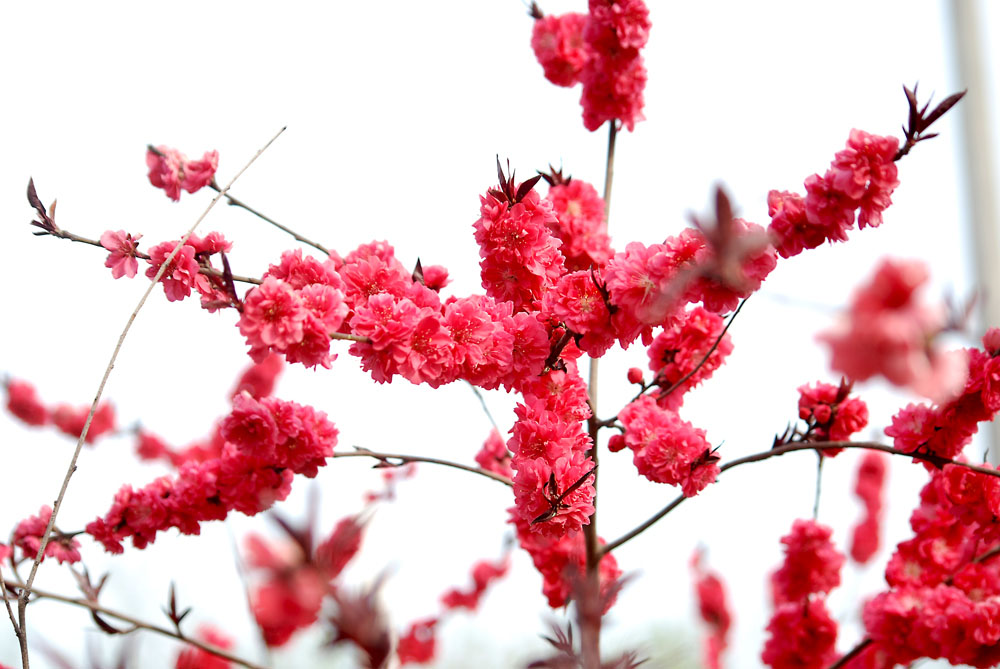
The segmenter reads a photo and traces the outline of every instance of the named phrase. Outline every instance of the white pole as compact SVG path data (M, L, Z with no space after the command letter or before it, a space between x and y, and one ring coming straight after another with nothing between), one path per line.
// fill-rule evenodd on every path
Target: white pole
M1000 326L1000 237L998 233L993 156L994 136L989 100L981 39L980 0L949 0L952 23L952 38L960 85L968 89L968 93L958 106L962 121L962 144L965 169L964 179L971 227L976 284L979 293L981 322L977 329L980 333L990 326ZM1000 422L994 421L988 429L989 460L995 465L1000 463Z

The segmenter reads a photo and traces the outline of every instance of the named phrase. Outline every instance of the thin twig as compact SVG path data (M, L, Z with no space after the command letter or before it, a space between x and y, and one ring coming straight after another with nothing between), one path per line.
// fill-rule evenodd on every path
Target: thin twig
M895 455L904 456L930 463L939 468L949 464L963 467L989 476L1000 477L1000 470L953 460L927 453L907 452L875 442L817 442L785 444L766 451L733 460L720 467L720 474L728 470L741 465L765 460L791 452L813 450L817 451L854 448L880 451ZM619 538L605 545L602 550L602 555L609 553L646 530L676 508L687 498L682 495L675 499L649 519Z
M850 661L858 656L869 646L873 643L872 639L866 637L856 645L846 654L837 660L834 664L830 665L829 669L838 669L845 666Z
M368 457L380 460L391 466L398 466L412 462L421 462L440 465L474 473L496 481L508 486L512 486L512 481L506 477L484 469L451 461L430 457L400 454L394 454L378 452L355 446L355 452L342 452L333 454L332 458L359 457ZM398 460L399 464L388 462L390 460Z
M37 589L18 582L10 581L9 586L14 589L19 589L24 593L30 593L36 597L58 601L89 609L95 613L115 618L132 626L128 632L143 629L176 639L201 649L209 653L249 669L267 669L263 666L231 654L225 650L211 645L194 638L188 637L177 631L139 620L129 615L105 607L97 603L81 598L76 598Z
M822 473L825 457L821 452L817 451L817 466L816 475L815 494L813 510L813 517L814 521L818 520L818 516L821 494Z
M746 302L748 297L742 299L721 332L716 339L712 346L706 353L695 367L677 381L667 388L659 393L659 397L665 397L674 391L695 374L708 360L720 344L723 338Z
M51 515L40 541L40 545L32 565L25 587L18 601L18 608L22 635L19 639L22 645L22 653L26 653L27 636L24 624L24 610L27 604L28 593L31 589L65 496L71 478L77 467L77 463L94 415L106 384L125 339L139 312L176 255L222 196L232 185L286 129L282 128L251 158L210 203L166 258L130 316L118 340L110 360L103 375L54 504ZM26 660L23 669L29 669Z
M334 332L329 335L331 339L340 340L345 340L369 344L373 341L367 337L345 333Z
M500 431L498 425L488 407L482 394L478 388L470 382L466 382L479 401L485 414L495 430L500 435Z
M247 204L225 192L219 191L226 198L231 206L242 208L290 235L298 241L302 242L319 250L329 256L331 252L322 245L307 238L247 205ZM218 191L220 190L213 180L208 186Z
M597 417L598 403L598 358L591 358L589 367L588 398L591 414L588 420L588 434L592 444L587 454L593 463L594 511L583 529L586 553L586 566L584 591L588 597L600 598L600 579L599 566L603 555L597 530L598 438L602 423ZM586 606L578 606L582 656L584 669L598 669L600 665L600 635L601 623L600 606L593 606L591 601ZM617 121L613 118L609 123L609 131L604 189L605 223L609 223L613 176Z
M614 119L609 122L609 130L604 191L603 197L605 205L605 223L609 222L612 187L614 168L614 159L617 128L617 123Z
M77 235L66 230L61 229L56 232L33 233L40 236L43 234L75 242L86 244L107 250L99 241ZM259 285L263 282L257 278L232 275L234 281ZM208 276L223 277L223 272L216 269L205 267L199 267L199 272ZM137 251L134 257L144 260L149 260L150 255Z

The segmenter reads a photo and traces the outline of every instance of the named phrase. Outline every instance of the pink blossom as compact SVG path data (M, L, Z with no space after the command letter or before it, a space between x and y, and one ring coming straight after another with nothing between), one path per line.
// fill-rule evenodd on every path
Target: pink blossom
M160 280L163 286L168 301L177 301L189 296L200 274L200 269L195 257L195 248L185 243L174 256ZM155 277L163 264L177 245L177 241L168 241L150 248L148 261L150 265L146 271L146 276L151 279Z
M397 656L401 665L412 664L423 664L433 660L436 653L436 643L435 628L439 620L435 617L413 622L405 633L400 636L397 647Z
M876 136L857 129L852 129L845 149L837 153L831 166L833 186L848 197L859 202L860 213L858 220L860 229L868 225L876 227L882 223L882 213L891 203L891 194L899 184L896 165L894 161L899 145L898 138Z
M102 234L100 240L101 245L110 252L105 262L105 266L111 269L113 278L117 279L125 276L133 278L137 275L138 263L136 259L137 244L142 235L133 236L122 230L116 232L108 230Z
M625 427L624 443L633 451L633 461L640 474L652 481L672 485L682 485L685 496L694 496L709 483L713 482L718 473L714 458L708 457L711 447L705 437L705 432L684 421L673 411L660 408L652 397L644 395L624 408L617 416Z
M839 386L818 382L814 386L804 385L799 387L799 418L807 422L809 430L809 439L817 441L848 441L851 435L863 429L868 424L868 409L864 402L857 398L848 396L851 390L852 385L843 380ZM840 453L843 449L824 449L821 454L828 457L832 457Z
M865 515L853 528L850 549L851 558L860 565L870 561L879 548L882 522L882 497L885 484L888 455L873 451L867 451L863 457L857 472L854 493L861 501L865 508Z
M7 392L7 408L10 413L28 425L39 426L48 424L52 418L48 409L38 398L36 389L29 382L12 379L6 383L5 388Z
M572 179L567 182L559 182L551 186L546 197L552 204L557 221L551 228L562 243L561 250L566 259L566 266L569 271L582 270L603 266L613 254L608 236L604 202L592 185L579 179Z
M650 25L647 8L643 0L589 0L590 18L586 25L584 35L592 54L580 76L583 86L581 101L585 128L594 132L606 121L614 121L631 131L636 122L643 120L643 91L647 77L640 50L647 42Z
M615 333L611 323L611 317L604 295L596 282L595 276L588 271L578 271L567 274L560 278L555 287L547 292L543 298L542 315L557 322L562 322L574 333L582 336L579 345L582 350L595 357L602 355L614 343Z
M774 669L822 669L831 665L836 658L837 623L831 618L824 599L820 597L803 602L788 602L778 606L766 629L770 634L765 643L761 658L764 663Z
M108 513L87 525L86 531L110 552L122 553L122 541L130 537L134 546L140 549L151 543L159 532L175 527L183 534L199 534L201 522L224 519L233 509L251 516L265 510L288 495L294 473L312 477L332 454L337 441L338 432L322 412L271 397L258 401L245 394L237 396L233 411L223 422L223 435L234 440L226 443L218 455L199 462L189 461L180 466L175 477L163 477L140 489L125 485L118 492Z
M490 431L489 435L480 450L475 457L477 464L483 469L509 478L513 475L510 464L511 455L498 431L494 429Z
M218 163L218 151L206 152L201 160L190 161L177 150L161 145L155 149L149 148L146 155L146 161L149 168L148 178L154 187L163 188L171 199L179 201L181 188L192 194L212 182Z
M725 325L722 318L700 306L679 313L678 323L664 329L653 341L648 349L649 367L654 373L654 381L662 391L657 396L657 403L664 408L675 410L681 406L686 393L711 376L723 363L733 349L731 336L722 334ZM661 394L669 389L669 394Z
M915 297L916 290L927 278L926 269L919 263L885 259L876 269L874 277L856 291L846 315L835 328L822 334L819 339L830 346L832 354L831 367L855 380L864 380L879 374L895 385L906 387L937 401L945 401L959 393L965 381L967 356L960 352L945 353L929 344L945 325L944 312L917 301Z
M843 554L837 551L831 540L832 529L813 520L794 520L791 532L780 540L785 547L785 562L771 577L773 598L777 605L802 602L810 595L828 593L840 583L840 570L845 559Z
M480 247L482 284L488 295L498 301L512 301L515 312L533 310L537 307L544 292L549 289L564 272L564 259L559 249L561 242L551 234L550 227L558 223L550 202L540 199L536 191L532 190L516 203L512 204L494 195L495 189L480 197L480 217L474 224L475 238Z
M174 669L230 669L231 663L225 659L194 646L189 646L180 652L176 660ZM203 625L198 628L197 636L206 643L218 649L227 650L231 649L234 644L233 639L211 626Z
M244 300L242 314L237 325L251 347L273 347L280 351L300 341L303 336L303 324L309 314L297 292L282 280L268 277L258 286L249 291Z
M90 406L73 407L65 404L56 407L52 413L52 421L59 430L70 437L78 438L82 432L90 411ZM98 405L93 417L85 439L85 443L92 444L99 438L115 429L115 416L114 407L109 403L103 402Z
M285 281L292 289L301 289L312 284L322 284L343 291L344 284L340 276L329 259L321 262L310 256L303 257L301 249L283 251L279 265L270 265L268 271L264 274L264 278L271 277Z
M536 57L543 68L546 79L556 85L568 87L574 85L579 80L580 74L590 57L590 51L583 37L584 28L589 17L585 14L568 13L559 16L549 15L535 20L532 33L531 45Z
M708 635L705 641L703 655L705 669L719 669L721 665L720 656L727 646L732 619L725 586L718 575L708 570L703 564L703 553L699 550L693 556L691 564L695 579L695 590L700 616L708 628Z
M20 522L15 528L12 536L11 545L19 547L23 552L23 558L33 560L37 555L41 544L41 540L52 514L52 510L48 505L42 506L37 516L32 516ZM79 542L53 528L46 546L43 558L50 557L57 559L60 564L65 562L74 563L80 561Z

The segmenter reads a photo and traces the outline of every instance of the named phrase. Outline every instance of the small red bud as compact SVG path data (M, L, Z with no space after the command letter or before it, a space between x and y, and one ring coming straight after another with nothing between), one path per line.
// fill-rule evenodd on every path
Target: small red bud
M624 436L620 434L617 434L610 437L608 444L609 451L613 453L623 450L626 446Z
M628 370L627 375L628 381L633 384L639 385L643 384L643 374L642 370L636 367L633 367Z

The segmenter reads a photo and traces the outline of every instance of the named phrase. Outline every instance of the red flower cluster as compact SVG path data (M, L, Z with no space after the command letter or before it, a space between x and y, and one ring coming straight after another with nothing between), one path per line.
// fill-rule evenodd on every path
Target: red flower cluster
M661 408L651 396L645 395L628 405L617 416L626 429L624 435L615 435L609 443L609 450L616 451L627 447L633 450L633 461L639 473L651 481L681 486L685 496L692 497L716 480L719 470L704 431L681 419L675 411Z
M647 78L647 74L640 51L648 40L650 25L648 10L643 0L589 0L589 19L583 35L592 53L580 75L583 86L581 98L584 126L594 132L606 121L618 121L631 132L635 124L643 119L643 93Z
M544 326L533 313L513 313L511 302L498 302L487 296L452 298L442 302L437 292L412 278L394 257L391 247L384 243L363 246L346 257L340 270L345 283L347 303L354 312L349 321L352 333L370 340L353 344L350 353L361 358L362 366L378 382L389 382L397 373L413 383L426 383L434 388L461 379L484 388L495 388L503 384L510 388L539 373L549 353L548 335Z
M531 41L532 47L547 79L556 85L568 87L583 82L582 100L584 126L590 131L597 130L606 121L619 121L631 131L636 123L642 120L643 95L647 74L640 51L647 43L651 25L644 0L589 0L589 14L570 13L558 16L543 16L537 11Z
M14 379L5 381L5 389L7 393L6 409L13 415L28 425L35 426L43 426L51 422L51 414L49 410L38 398L36 389L31 383Z
M435 634L435 628L439 620L437 616L412 623L405 633L401 635L398 641L396 652L401 666L408 664L422 664L432 661L436 654L437 638Z
M836 657L835 648L837 624L829 615L824 596L840 583L840 570L845 558L829 541L833 530L810 520L796 520L789 535L784 536L781 541L785 546L785 562L771 577L775 611L767 629L771 636L767 640L761 657L764 663L776 669L819 668L828 666Z
M308 367L322 366L329 367L332 359L330 352L330 335L339 330L349 310L344 293L345 285L330 259L322 263L310 257L303 257L300 250L283 252L280 265L271 265L265 274L261 285L249 291L244 299L241 316L237 325L250 347L249 355L257 362L261 362L272 352L282 353L289 362L299 362Z
M799 418L807 422L807 441L848 441L852 435L864 428L868 422L868 410L866 404L856 397L849 397L853 384L842 379L839 386L821 382L817 382L814 386L804 385L799 387ZM819 453L827 457L834 457L844 449L825 449Z
M886 569L886 579L891 589L878 595L865 606L863 617L867 633L895 664L907 664L918 658L943 658L952 663L982 667L995 666L1000 659L1000 562L987 558L1000 539L1000 479L972 471L959 465L946 465L943 470L935 470L921 493L921 503L910 518L915 537L899 544Z
M703 647L703 664L706 669L721 669L721 655L728 646L728 636L732 623L732 618L727 600L726 589L720 578L704 566L702 550L697 550L692 558L691 565L695 581L695 592L701 618L708 625L709 632Z
M855 129L850 133L846 148L837 153L824 177L816 174L805 180L806 197L788 192L771 191L768 196L769 214L772 220L769 230L776 239L778 253L785 258L799 254L805 249L816 248L824 242L846 241L848 230L853 227L857 210L859 227L881 225L882 213L891 203L891 194L898 185L897 170L894 160L899 144L897 138L877 136Z
M250 596L251 610L268 646L275 647L285 644L296 631L309 627L318 619L323 599L330 593L331 583L360 549L364 527L356 517L347 517L338 522L330 536L311 551L311 540L287 544L280 553L258 536L251 535L246 538L246 550L250 566L264 573L263 579L251 588Z
M758 225L733 218L726 232L728 245L735 248L745 245L749 250L739 258L739 281L723 279L711 270L725 260L717 257L716 250L699 229L689 228L659 244L647 247L639 242L631 242L608 262L603 274L611 301L617 309L612 320L620 342L624 347L642 333L644 343L648 343L653 326L670 327L677 321L684 303L702 302L706 310L720 314L735 310L739 301L756 291L776 264L776 252L772 246L758 242L764 232Z
M613 254L607 230L604 201L591 184L578 179L554 182L548 192L545 199L551 202L557 221L548 225L562 244L561 251L564 256L567 270L572 271L602 267Z
M46 505L41 507L39 514L21 521L16 527L13 533L11 545L22 549L22 559L33 560L37 556L45 530L52 514L52 509ZM53 528L44 552L44 557L53 557L60 563L68 562L73 563L80 561L79 542Z
M593 501L595 489L589 474L594 468L593 462L586 454L591 445L590 439L583 431L581 421L590 415L585 384L578 374L574 361L568 361L566 371L549 371L524 392L525 403L517 405L515 412L517 417L508 446L512 454L512 460L515 506L511 511L514 523L520 528L554 538L578 532L589 520L594 511Z
M202 238L192 234L171 260L168 267L160 279L168 301L178 301L190 296L192 288L201 294L201 306L211 312L231 305L235 297L231 294L221 278L210 273L202 273L203 268L209 272L216 271L211 262L212 255L228 252L233 247L220 233L214 232ZM167 241L150 248L148 260L149 266L146 270L146 277L154 279L161 267L177 245L177 241ZM120 248L112 248L106 265L128 261L121 255L127 252Z
M117 279L123 277L134 278L138 272L137 250L138 242L143 235L139 234L134 236L122 230L114 231L108 230L101 235L100 240L101 245L110 252L105 262L105 266L111 269L113 278Z
M175 527L185 534L199 534L202 521L224 519L233 509L248 515L257 514L288 495L294 473L312 477L332 454L337 438L337 430L321 411L269 397L258 401L246 394L236 397L233 412L223 421L221 433L225 443L221 456L200 462L188 462L181 466L176 477L162 477L138 491L127 485L120 489L109 513L87 525L86 532L112 553L123 552L122 541L131 536L134 547L141 549L154 540L157 532Z
M865 507L865 517L853 528L850 550L851 558L859 564L867 563L879 549L882 514L882 495L886 480L888 456L877 451L866 451L858 468L854 491Z
M952 459L959 455L978 429L978 424L992 420L1000 408L1000 349L993 344L1000 335L1000 329L992 328L983 338L985 350L966 349L961 357L968 359L967 373L964 387L958 396L943 404L932 406L911 404L899 411L893 418L890 426L885 429L885 434L893 438L895 447L906 452L918 451Z
M676 411L682 405L685 394L711 376L713 372L721 366L733 349L731 337L727 334L719 338L724 329L724 321L720 316L698 306L680 313L678 322L665 329L654 339L647 352L649 359L649 369L654 372L654 384L660 387L660 393L656 396L657 402L663 408ZM714 345L714 350L705 358Z
M511 454L498 430L494 429L490 433L479 452L475 456L476 463L484 470L492 472L512 479L513 473L511 466Z
M929 344L945 325L946 315L943 308L929 306L916 299L917 290L928 278L927 270L921 263L884 259L869 282L861 286L855 294L846 316L838 326L820 336L820 340L829 345L832 352L831 367L855 380L865 380L879 374L895 385L909 388L936 401L946 401L959 392L965 379L966 358L958 352L943 353Z
M551 202L540 198L534 189L513 202L495 188L480 197L480 217L474 224L475 238L480 248L482 284L489 296L500 302L511 302L515 312L536 310L543 294L565 272L564 258L560 250L561 242L553 236L550 228L555 229L559 224Z
M531 46L548 80L557 86L570 87L578 83L582 70L591 58L589 46L584 39L584 30L589 18L587 14L567 13L562 15L543 16L537 19L533 27Z
M225 659L194 646L189 646L179 653L175 663L175 669L230 669L231 663ZM198 637L206 643L222 650L230 650L234 645L234 640L212 626L202 625L198 631Z
M174 149L162 145L155 148L149 146L146 156L146 162L149 169L148 177L152 186L164 189L169 198L176 201L180 199L181 189L194 193L212 182L218 165L218 151L206 152L201 160L188 160L185 155Z
M90 406L73 407L67 404L61 404L51 409L39 400L36 389L30 382L11 379L4 382L7 395L7 410L27 425L39 427L53 423L58 430L71 437L79 438L90 411ZM99 437L114 431L116 427L114 407L109 403L103 402L98 405L93 417L84 443L93 444Z
M427 663L434 659L437 643L435 628L444 619L446 614L463 608L473 612L478 608L481 599L491 584L506 575L510 565L510 555L506 552L501 559L494 562L483 560L476 563L472 569L473 586L467 590L452 588L442 595L441 602L445 609L444 614L416 621L400 637L397 647L397 655L401 665Z

